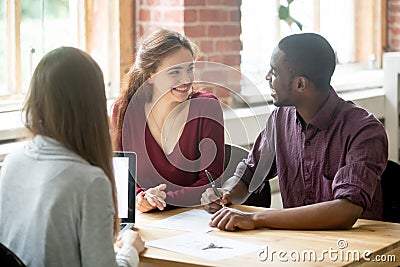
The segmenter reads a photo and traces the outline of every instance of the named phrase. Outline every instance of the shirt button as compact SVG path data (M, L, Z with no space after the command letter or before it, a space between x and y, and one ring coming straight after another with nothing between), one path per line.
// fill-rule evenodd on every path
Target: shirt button
M306 141L305 144L305 146L310 146L311 145L310 141Z

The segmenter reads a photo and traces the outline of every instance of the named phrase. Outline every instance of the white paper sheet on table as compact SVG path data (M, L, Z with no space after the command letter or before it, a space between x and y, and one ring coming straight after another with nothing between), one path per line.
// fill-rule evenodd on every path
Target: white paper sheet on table
M215 229L207 225L211 220L211 214L204 210L193 209L188 211L177 214L150 224L147 226L174 230L187 231L191 232L204 233L214 230Z
M190 233L177 236L155 240L147 241L145 245L149 246L185 254L209 260L220 260L240 255L258 251L263 247L233 240L214 236L209 234L195 233ZM212 242L214 248L208 248Z

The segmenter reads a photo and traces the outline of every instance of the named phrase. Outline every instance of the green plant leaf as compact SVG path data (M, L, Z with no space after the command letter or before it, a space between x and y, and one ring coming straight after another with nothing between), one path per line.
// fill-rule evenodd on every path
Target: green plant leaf
M281 5L280 5L278 13L279 14L279 18L282 20L287 21L287 20L290 16L289 8L285 6Z
M295 19L291 17L291 19L299 28L301 32L303 27L302 23L301 23Z

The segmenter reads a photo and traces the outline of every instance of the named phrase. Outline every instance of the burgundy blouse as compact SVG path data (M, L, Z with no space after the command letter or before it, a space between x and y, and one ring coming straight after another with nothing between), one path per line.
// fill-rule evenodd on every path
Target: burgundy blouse
M224 136L223 113L218 99L212 94L199 92L194 94L189 100L190 104L187 121L179 140L171 153L166 155L153 136L147 124L144 111L144 101L131 101L126 112L123 125L122 138L120 145L123 151L133 151L137 153L137 187L136 194L147 189L163 183L167 184L167 196L166 201L168 205L184 207L200 204L201 193L210 185L204 171L206 168L218 182L223 173L224 155ZM115 103L111 120L114 122L119 103Z

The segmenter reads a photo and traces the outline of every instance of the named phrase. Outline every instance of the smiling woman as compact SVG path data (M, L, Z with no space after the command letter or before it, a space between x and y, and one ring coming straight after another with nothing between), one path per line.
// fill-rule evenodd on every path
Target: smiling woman
M175 206L190 206L199 204L201 194L209 183L204 171L207 167L214 177L220 177L223 171L224 153L224 136L223 115L220 103L214 95L197 91L194 82L194 67L197 56L197 46L184 36L174 30L159 29L146 37L138 50L135 62L127 75L128 82L113 106L112 126L114 146L114 150L135 151L138 156L138 176L137 201L139 210L145 212L155 209L163 210Z

